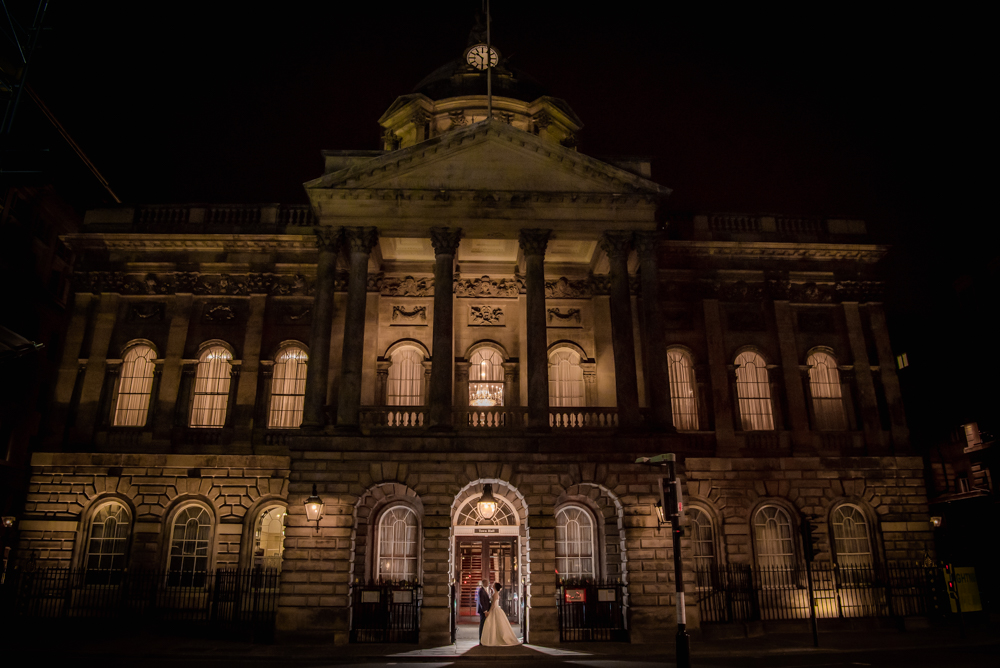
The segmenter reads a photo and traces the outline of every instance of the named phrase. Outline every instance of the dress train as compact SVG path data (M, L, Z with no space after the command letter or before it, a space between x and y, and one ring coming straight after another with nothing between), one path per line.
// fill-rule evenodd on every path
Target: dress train
M485 646L502 646L519 645L520 641L515 635L503 609L499 607L500 592L495 592L488 615L483 628L481 644Z

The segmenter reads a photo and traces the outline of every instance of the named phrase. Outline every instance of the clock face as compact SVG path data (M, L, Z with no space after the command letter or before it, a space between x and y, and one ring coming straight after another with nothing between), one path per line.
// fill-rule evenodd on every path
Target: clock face
M466 59L469 64L480 70L484 70L488 67L495 67L498 61L498 55L496 50L490 48L483 44L479 44L470 48L466 54Z

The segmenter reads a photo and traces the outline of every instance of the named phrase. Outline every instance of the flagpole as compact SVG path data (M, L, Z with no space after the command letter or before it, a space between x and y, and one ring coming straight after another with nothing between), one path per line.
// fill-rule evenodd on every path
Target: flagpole
M489 0L486 0L486 11L487 29L486 33L487 41L487 52L486 56L487 64L487 91L488 113L487 120L492 120L493 117L492 112L492 55L493 53L491 45L490 28L490 5Z

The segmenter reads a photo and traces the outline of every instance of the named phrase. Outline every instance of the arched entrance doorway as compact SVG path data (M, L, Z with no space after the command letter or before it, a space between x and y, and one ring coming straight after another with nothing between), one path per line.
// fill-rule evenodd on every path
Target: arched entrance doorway
M512 625L519 624L523 613L521 602L523 593L521 578L522 565L520 533L522 528L517 512L509 500L495 493L498 504L496 514L489 521L481 516L477 506L479 494L474 494L458 504L453 523L454 549L454 575L458 600L456 621L460 624L479 624L479 617L476 608L476 595L480 580L484 579L491 585L498 583L502 585L500 604Z

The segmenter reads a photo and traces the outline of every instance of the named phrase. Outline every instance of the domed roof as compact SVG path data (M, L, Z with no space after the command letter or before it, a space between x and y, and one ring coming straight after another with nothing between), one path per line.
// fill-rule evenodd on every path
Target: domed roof
M438 68L414 87L414 93L420 93L435 101L462 96L487 94L487 75L485 70L481 71L468 64L462 56ZM503 59L493 70L492 91L494 96L511 98L527 102L531 102L545 95L549 92L535 79L524 73L507 65Z

